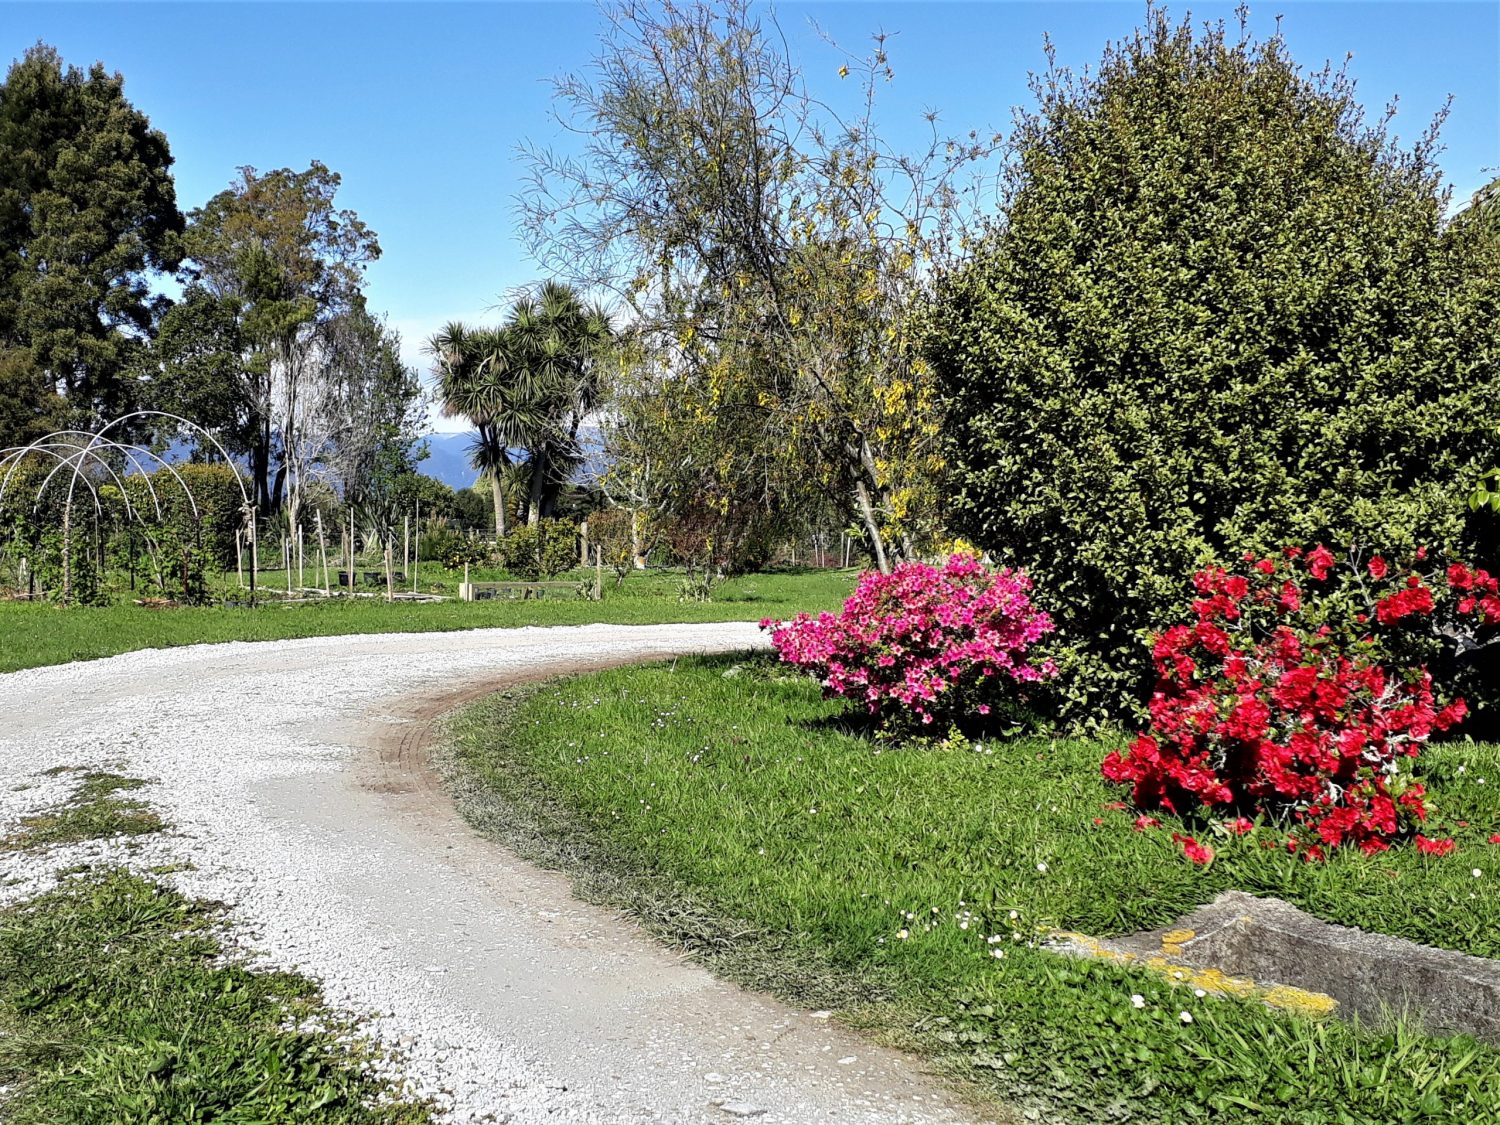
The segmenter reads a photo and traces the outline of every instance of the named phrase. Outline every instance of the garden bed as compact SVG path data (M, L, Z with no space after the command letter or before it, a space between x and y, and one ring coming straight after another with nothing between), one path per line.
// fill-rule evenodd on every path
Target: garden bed
M790 677L759 657L600 673L474 711L458 726L460 763L485 789L468 800L474 818L530 852L577 872L583 892L621 905L727 974L813 1006L826 1006L922 1050L999 1103L1025 1102L1045 1120L1268 1120L1300 1122L1492 1119L1500 1097L1500 1052L1464 1037L1434 1038L1403 1022L1384 1027L1284 1014L1253 998L1217 997L1126 964L1068 959L1040 947L1060 929L1107 937L1162 927L1228 889L1280 897L1322 919L1479 956L1500 956L1499 847L1486 842L1500 827L1500 753L1494 746L1433 746L1421 767L1458 845L1455 854L1435 858L1406 847L1369 857L1350 849L1318 864L1290 855L1271 829L1212 836L1213 863L1192 864L1164 827L1142 832L1098 771L1107 745L1087 740L1018 736L915 744L876 740L850 726L812 683Z

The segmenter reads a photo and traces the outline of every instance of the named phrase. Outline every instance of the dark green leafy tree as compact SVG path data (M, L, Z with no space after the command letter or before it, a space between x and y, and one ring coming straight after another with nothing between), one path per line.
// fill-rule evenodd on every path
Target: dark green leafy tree
M69 407L82 420L117 415L138 401L134 360L153 334L168 300L152 290L152 276L178 267L183 219L177 207L167 140L124 96L123 79L97 63L86 72L64 64L55 49L39 43L11 66L0 89L0 348L29 350L34 367L67 396Z
M255 378L246 376L246 367L254 364L253 348L244 325L243 302L236 296L218 296L199 283L188 286L181 298L163 317L152 357L157 367L153 384L153 404L211 428L226 447L236 452L249 452L259 433Z
M946 401L954 528L1005 561L1026 566L1060 629L1065 714L1074 719L1126 712L1151 688L1146 634L1185 610L1185 577L1198 562L1315 540L1408 552L1422 545L1485 553L1465 502L1480 474L1493 465L1500 424L1500 255L1475 224L1444 221L1449 204L1435 160L1438 122L1409 149L1390 137L1389 116L1369 122L1345 73L1301 71L1278 36L1261 42L1214 25L1196 33L1153 9L1144 30L1106 52L1098 71L1079 77L1052 66L1035 84L1038 108L1020 118L1005 210L966 264L944 277L926 323L926 351Z
M67 401L57 393L54 385L36 364L29 348L0 346L0 449L23 445L67 426Z

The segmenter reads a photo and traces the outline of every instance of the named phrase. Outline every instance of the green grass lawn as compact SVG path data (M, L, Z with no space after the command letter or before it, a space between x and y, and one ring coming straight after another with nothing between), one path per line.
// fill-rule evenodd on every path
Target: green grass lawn
M520 601L389 603L377 598L336 599L331 602L237 608L218 607L154 609L129 604L63 608L50 604L0 603L0 672L106 656L134 650L214 641L263 640L361 633L436 631L502 626L583 624L593 622L632 624L742 620L789 616L799 611L836 608L852 588L855 572L817 570L748 575L715 586L712 602L679 601L680 575L668 571L631 575L619 589L607 573L603 602L571 598ZM577 575L592 582L592 572Z
M115 869L69 878L58 889L0 914L0 1081L11 1089L0 1098L0 1116L14 1125L192 1125L211 1122L303 1122L321 1125L429 1125L427 1109L395 1099L390 1084L369 1074L357 1049L340 1042L340 1021L322 1005L313 982L293 974L252 971L224 957L213 906L190 900L150 880Z
M764 658L695 660L588 675L517 699L488 702L457 721L455 745L472 818L530 854L575 871L583 893L630 909L665 937L686 944L723 972L810 1005L840 1007L848 1017L928 1053L1001 1105L1028 1106L1050 1121L1500 1122L1500 1052L1463 1038L1431 1038L1406 1025L1380 1030L1277 1013L1254 1001L1202 997L1142 970L1067 959L1034 947L1038 935L1060 928L1106 936L1164 924L1229 887L1281 896L1324 918L1486 956L1500 956L1500 848L1484 841L1500 827L1500 750L1492 746L1435 747L1422 763L1459 852L1438 860L1404 847L1374 858L1348 853L1311 865L1270 847L1271 830L1209 838L1218 855L1207 869L1189 863L1165 831L1135 832L1130 813L1105 807L1121 797L1099 777L1100 742L1032 737L910 746L850 734L811 682L786 677Z
M350 1020L325 1006L314 982L296 974L247 969L222 941L223 907L190 899L148 877L116 868L84 867L65 875L58 888L0 912L0 1118L15 1125L201 1125L211 1122L302 1122L319 1125L432 1125L428 1108L402 1098L391 1083L370 1071L370 1054ZM69 799L22 822L22 830L0 842L0 851L159 831L165 826L144 802L118 795L142 788L140 779L79 771L79 784Z

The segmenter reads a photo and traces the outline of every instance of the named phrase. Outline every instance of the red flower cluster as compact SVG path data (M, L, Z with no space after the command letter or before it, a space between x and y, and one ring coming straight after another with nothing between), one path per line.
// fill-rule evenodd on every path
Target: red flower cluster
M1392 658L1388 635L1415 628L1433 629L1436 617L1476 630L1500 622L1496 579L1457 563L1447 571L1447 590L1377 554L1363 569L1353 562L1332 582L1336 561L1322 544L1309 552L1288 548L1281 559L1247 558L1244 576L1213 567L1195 575L1194 622L1174 625L1156 638L1152 654L1159 679L1150 703L1151 727L1124 751L1110 752L1101 767L1108 780L1131 785L1136 806L1182 813L1194 808L1222 809L1233 817L1229 830L1244 833L1248 816L1264 816L1290 825L1289 848L1318 859L1330 848L1350 844L1377 853L1428 819L1426 791L1411 775L1411 763L1429 737L1458 723L1467 712L1461 699L1442 705L1424 665ZM1439 842L1421 837L1423 850L1444 855Z
M1500 581L1483 569L1471 570L1458 562L1449 566L1446 573L1448 586L1461 594L1456 607L1460 615L1478 615L1486 625L1500 624Z
M1214 854L1212 848L1202 845L1193 837L1184 835L1174 832L1171 839L1181 846L1186 857L1194 863L1201 865L1207 865L1212 861Z
M761 621L782 659L822 680L826 694L858 699L871 713L886 715L905 712L925 723L972 708L982 714L989 712L983 688L1002 677L1020 683L1039 681L1055 672L1051 662L1028 663L1028 648L1053 628L1051 620L1030 602L1031 583L1022 572L1003 569L992 571L970 556L955 553L941 568L919 563L902 564L889 575L866 572L840 614L799 615L790 622Z

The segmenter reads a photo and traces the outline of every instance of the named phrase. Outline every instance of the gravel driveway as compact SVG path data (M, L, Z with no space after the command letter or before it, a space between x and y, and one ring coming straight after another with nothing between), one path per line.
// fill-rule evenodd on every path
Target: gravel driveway
M404 1054L401 1070L415 1091L435 1098L455 1122L723 1122L746 1116L760 1122L959 1122L964 1114L900 1054L875 1048L816 1013L800 1012L722 982L651 941L626 920L572 898L565 877L530 866L466 828L425 770L424 747L434 711L480 689L547 672L650 656L760 646L763 638L751 624L500 629L194 646L0 675L0 836L24 816L66 797L74 781L43 772L54 766L106 767L155 782L139 793L163 814L172 830L129 851L121 842L94 842L28 855L0 854L0 902L14 902L49 884L53 870L78 861L128 861L134 868L191 864L168 877L186 893L230 903L238 938L262 963L299 970L321 981L331 1004L369 1017L368 1032Z

